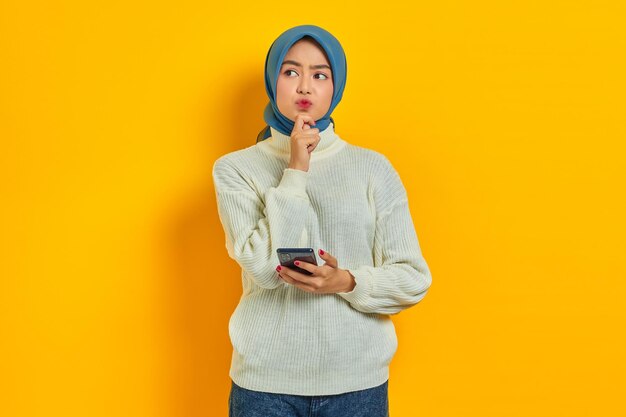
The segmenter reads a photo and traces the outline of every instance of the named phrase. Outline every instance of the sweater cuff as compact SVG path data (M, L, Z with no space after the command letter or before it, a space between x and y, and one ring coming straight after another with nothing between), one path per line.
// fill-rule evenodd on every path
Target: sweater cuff
M356 305L367 305L367 300L369 299L373 289L373 284L371 276L368 272L363 272L355 269L348 271L354 276L356 284L352 291L348 292L341 292L336 293L347 301Z
M291 194L305 198L308 198L308 194L306 192L306 187L308 180L309 176L309 172L297 169L289 168L285 168L282 178L277 188L282 189Z

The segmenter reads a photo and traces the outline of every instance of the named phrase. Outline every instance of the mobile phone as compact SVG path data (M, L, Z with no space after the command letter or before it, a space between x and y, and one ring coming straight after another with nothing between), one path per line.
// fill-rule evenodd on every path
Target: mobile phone
M280 265L288 267L306 275L312 275L312 273L306 270L294 265L294 261L298 260L316 265L318 265L313 248L277 248L277 254L279 259Z

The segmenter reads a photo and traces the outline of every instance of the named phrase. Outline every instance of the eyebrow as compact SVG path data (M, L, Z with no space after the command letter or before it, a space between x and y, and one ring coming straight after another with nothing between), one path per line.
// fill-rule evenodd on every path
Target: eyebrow
M290 64L300 67L302 67L302 64L292 60L286 60L282 63L281 67L285 65ZM331 67L325 64L321 64L317 65L311 65L310 68L313 69L319 69L326 68L330 70L332 70Z

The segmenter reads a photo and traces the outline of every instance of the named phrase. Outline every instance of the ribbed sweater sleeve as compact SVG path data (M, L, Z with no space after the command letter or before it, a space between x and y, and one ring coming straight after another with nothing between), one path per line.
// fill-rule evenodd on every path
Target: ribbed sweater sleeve
M238 171L235 167L222 159L218 159L214 164L212 172L216 195L219 216L225 232L227 252L248 274L258 286L268 289L274 289L284 284L275 270L278 260L275 250L280 247L298 247L306 229L305 216L312 211L306 188L309 172L285 167L282 177L276 186L268 188L262 198L258 193Z
M374 266L364 265L349 270L355 278L356 285L351 292L337 293L350 303L353 308L366 313L395 314L414 305L424 298L432 282L430 270L422 254L410 212L407 194L399 176L387 158L382 155L378 164L374 164L373 187L372 197L377 208L373 253L374 257Z

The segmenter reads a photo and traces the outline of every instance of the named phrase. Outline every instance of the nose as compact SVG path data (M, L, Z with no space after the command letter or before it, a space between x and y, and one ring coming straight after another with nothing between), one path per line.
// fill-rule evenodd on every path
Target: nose
M309 93L309 84L307 78L308 77L301 77L298 86L298 93L302 93L305 94Z

